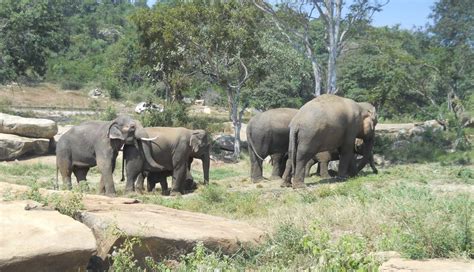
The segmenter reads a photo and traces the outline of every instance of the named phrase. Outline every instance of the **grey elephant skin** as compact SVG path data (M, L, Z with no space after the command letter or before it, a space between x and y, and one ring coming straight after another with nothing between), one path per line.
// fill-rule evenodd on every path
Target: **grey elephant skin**
M285 168L287 156L284 155L288 152L289 140L289 125L293 117L297 114L298 110L290 108L278 108L266 111L251 118L247 126L247 140L249 144L249 151L251 166L251 179L253 182L257 182L263 179L262 170L262 164L265 157L271 155L273 167L272 174L272 178L281 177Z
M122 115L111 121L89 121L73 127L62 136L58 141L56 148L56 159L57 167L62 177L63 182L69 190L72 188L71 177L73 172L78 182L85 180L88 172L90 168L97 165L101 173L99 189L100 193L110 195L114 195L116 193L112 175L115 168L116 158L121 147L126 142L131 142L135 140L135 131L140 124L128 116Z
M311 100L302 107L295 116L290 123L289 149L288 150L289 157L283 177L284 181L283 186L291 186L295 188L305 187L304 181L306 163L319 152L335 150L339 150L340 162L338 172L339 178L346 178L350 174L354 174L362 164L357 166L354 157L354 143L356 138L363 139L367 146L366 150L372 150L376 121L375 108L362 105L350 99L344 98L334 95L325 94Z
M124 156L127 173L126 190L127 192L136 190L134 184L137 178L144 173L165 172L171 172L173 178L172 193L179 193L183 194L185 191L185 182L190 164L193 158L197 158L202 160L204 180L205 185L209 182L210 150L210 142L207 133L203 130L191 130L184 128L156 127L150 127L137 130L136 134L140 136L142 133L157 138L152 141L148 142L141 141L138 145L125 145L124 150ZM163 167L163 169L158 169L150 165L148 161L153 161ZM166 177L167 173L160 174Z
M160 172L147 172L141 175L139 175L136 181L135 188L136 190L141 192L144 191L144 177L147 176L147 192L151 192L154 190L157 183L160 183L162 195L169 196L171 192L168 188L167 177L172 176L174 172L170 171L164 171ZM188 168L185 181L184 188L185 193L191 192L197 189L197 184L191 174L190 169L191 162L188 164Z
M312 159L310 159L306 166L305 173L306 177L310 177L310 169L314 164L319 163L317 170L317 174L318 174L323 178L329 178L332 176L329 174L328 165L330 161L340 160L339 153L336 149L332 151L326 151L317 153ZM354 153L360 155L364 157L357 162L357 168L360 169L356 174L365 167L367 160L370 165L372 169L373 173L377 174L378 172L377 168L376 168L373 156L373 150L367 150L366 143L362 140L357 138L355 144ZM365 158L369 155L368 159Z

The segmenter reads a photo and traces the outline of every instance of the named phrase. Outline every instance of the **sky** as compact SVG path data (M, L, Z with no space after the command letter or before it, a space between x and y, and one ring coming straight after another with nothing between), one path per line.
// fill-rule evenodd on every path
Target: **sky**
M374 14L372 24L375 26L393 26L399 24L401 28L408 29L415 27L425 26L429 21L428 17L431 11L431 8L437 0L390 0L390 2L385 6L381 12ZM154 4L157 0L148 0L148 5L150 6ZM379 0L379 2L384 2L384 0Z

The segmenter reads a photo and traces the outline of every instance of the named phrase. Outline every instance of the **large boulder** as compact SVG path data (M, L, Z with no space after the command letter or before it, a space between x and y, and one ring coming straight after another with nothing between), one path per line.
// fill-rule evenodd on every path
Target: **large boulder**
M56 134L58 130L57 125L54 121L46 119L30 118L25 118L17 116L0 113L0 133L14 134L16 135L35 138L44 138L48 139L52 138Z
M439 259L417 260L411 260L397 257L395 258L390 258L387 262L383 263L379 269L379 271L384 272L396 272L398 271L403 272L407 271L414 272L443 272L448 271L455 272L470 272L474 271L474 262L471 260L464 260Z
M124 241L126 236L139 237L142 243L134 248L134 254L141 264L145 257L150 256L157 260L161 260L165 258L176 258L191 251L198 241L202 241L205 246L214 250L220 250L228 255L234 253L243 248L255 245L263 239L265 234L262 230L245 223L204 214L178 210L150 204L143 204L134 199L128 198L113 198L96 195L84 195L82 199L84 210L79 213L77 218L92 230L97 241L97 254L107 264L116 247L120 247ZM28 191L29 187L0 182L0 200L5 195L17 195ZM39 191L42 195L57 194L65 194L69 192L40 189Z
M42 138L30 138L9 134L4 134L0 133L0 161L5 160L14 160L22 157L23 156L35 156L48 154L49 151L50 141L54 141L53 140Z
M10 202L0 202L0 228L1 232L0 239L0 272L13 271L85 271L91 257L96 249L96 241L91 230L79 222L54 210L47 210L27 209L27 207L41 206L40 204L30 201L14 201Z

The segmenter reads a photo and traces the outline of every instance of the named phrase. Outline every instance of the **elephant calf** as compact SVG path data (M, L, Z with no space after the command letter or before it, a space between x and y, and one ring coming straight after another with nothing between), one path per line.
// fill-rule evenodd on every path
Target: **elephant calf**
M332 151L328 151L322 152L317 153L315 157L309 160L306 166L305 173L308 178L310 175L310 170L313 165L319 162L317 173L323 178L329 178L331 177L328 170L328 165L330 161L339 160L339 152L336 150ZM366 147L362 139L356 139L354 152L356 154L364 156L364 150ZM377 175L378 171L374 164L373 154L370 150L368 157L369 155L368 161L374 173ZM361 165L365 158L358 162L357 169L365 167L365 164ZM360 171L356 171L355 175Z

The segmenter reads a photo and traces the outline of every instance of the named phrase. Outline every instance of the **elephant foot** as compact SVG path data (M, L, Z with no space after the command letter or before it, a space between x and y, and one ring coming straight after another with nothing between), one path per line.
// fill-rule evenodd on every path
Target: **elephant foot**
M116 197L116 193L114 192L112 193L106 193L105 196L112 197Z
M270 180L277 180L281 179L281 177L277 175L272 175L271 177L270 175Z
M280 186L280 187L285 188L287 188L292 187L292 186L291 182L287 181L283 181Z
M169 190L164 190L160 193L164 196L170 196L171 195L171 191Z
M251 178L252 183L259 183L265 180L264 179L263 177L258 177L256 178Z
M308 187L303 183L305 182L300 181L298 182L293 182L292 184L292 188L295 189L299 189Z
M173 191L171 191L170 196L174 196L178 197L182 196L181 192Z

